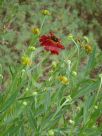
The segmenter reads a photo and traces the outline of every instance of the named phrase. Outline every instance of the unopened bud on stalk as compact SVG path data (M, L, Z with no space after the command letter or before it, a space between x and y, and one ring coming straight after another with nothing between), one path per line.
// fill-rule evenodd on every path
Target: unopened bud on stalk
M77 76L77 72L76 71L72 71L72 75L75 76Z
M28 86L25 90L25 91L29 91L29 90Z
M68 35L68 40L73 40L73 35L71 34Z
M27 106L27 102L25 100L23 103L24 106Z
M22 69L22 73L26 72L25 71L25 69Z
M34 46L30 46L27 48L31 51L35 51L36 48Z
M69 119L70 124L74 125L76 123L74 121L70 119L70 121Z
M96 105L93 107L96 109L98 109L98 106Z
M33 96L37 96L38 92L34 91L32 94Z
M54 136L54 131L53 130L49 130L48 133L49 136Z
M49 11L50 10L42 10L41 13L46 16L47 15L51 15Z
M52 67L55 68L57 67L57 62L53 61L52 63Z

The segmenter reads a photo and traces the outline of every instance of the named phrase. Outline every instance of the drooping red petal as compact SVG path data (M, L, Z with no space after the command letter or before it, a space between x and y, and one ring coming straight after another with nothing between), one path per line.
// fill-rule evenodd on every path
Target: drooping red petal
M59 43L57 43L57 47L63 49L65 49L65 47Z
M55 54L59 54L60 49L52 46L45 46L44 48L49 51L51 51L51 53Z

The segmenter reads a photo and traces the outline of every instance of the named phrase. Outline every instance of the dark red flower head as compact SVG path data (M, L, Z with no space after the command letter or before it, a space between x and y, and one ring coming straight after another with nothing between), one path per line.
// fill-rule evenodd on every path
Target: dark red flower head
M49 51L53 54L59 54L59 52L63 49L65 49L63 45L61 43L61 39L60 39L53 34L55 33L50 32L49 35L42 35L40 38L41 47L42 46L44 46L44 50L45 49Z

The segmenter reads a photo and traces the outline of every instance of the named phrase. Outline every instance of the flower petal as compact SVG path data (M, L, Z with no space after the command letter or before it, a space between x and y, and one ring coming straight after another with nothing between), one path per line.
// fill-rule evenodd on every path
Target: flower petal
M65 49L65 47L61 44L60 40L61 41L60 39L56 37L53 33L48 34L50 35L45 35L41 36L39 40L41 44L41 46L44 46L44 50L45 49L49 51L51 51L52 54L60 54L58 53L62 50L60 49ZM57 40L58 41L55 40L56 38ZM53 36L53 37L52 38L52 36Z

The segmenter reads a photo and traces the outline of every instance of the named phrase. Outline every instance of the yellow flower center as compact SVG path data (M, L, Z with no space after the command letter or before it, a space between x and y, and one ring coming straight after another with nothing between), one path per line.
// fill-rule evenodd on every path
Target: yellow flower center
M88 54L92 52L92 47L89 45L85 45L85 50Z
M59 79L60 80L62 84L68 84L69 82L68 78L65 76L60 76Z
M23 56L21 60L23 65L31 66L32 62L30 58L26 56Z
M32 31L33 34L35 34L39 35L40 33L40 32L39 28L33 28Z

